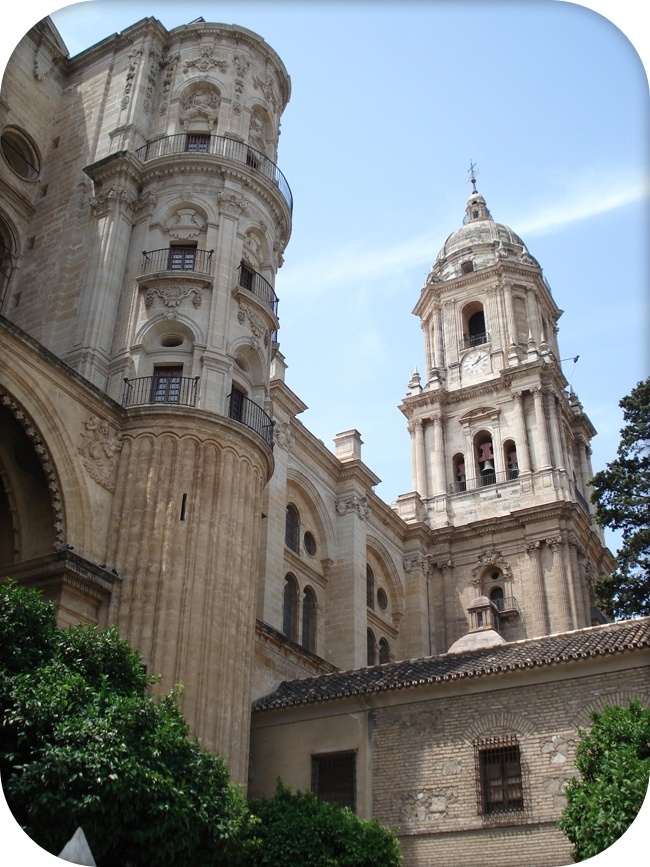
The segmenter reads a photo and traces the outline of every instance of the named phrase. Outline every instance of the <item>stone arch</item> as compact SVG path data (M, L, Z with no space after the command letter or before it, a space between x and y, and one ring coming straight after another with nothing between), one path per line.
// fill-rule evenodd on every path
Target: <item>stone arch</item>
M55 461L49 446L49 437L43 433L23 404L0 387L0 414L2 418L0 444L0 473L2 484L2 495L8 523L2 527L2 557L6 565L64 548L66 543L66 520L63 491ZM43 408L44 414L37 414L46 421L56 414L53 407ZM64 429L62 422L59 431Z
M461 735L461 740L468 744L472 744L477 738L487 737L497 734L514 733L524 737L534 736L537 732L535 725L532 721L516 713L508 711L496 711L479 716L468 725Z
M403 616L405 604L404 589L400 574L394 559L383 542L378 537L368 534L366 540L366 547L371 556L369 559L378 583L386 583L389 595L390 611L394 619Z
M484 306L480 300L475 299L466 304L462 307L460 315L463 338L463 346L466 348L485 343L489 340L488 333L487 321L485 317Z
M295 497L298 501L297 505L303 514L306 507L315 524L314 529L318 535L319 547L317 557L321 562L333 560L335 548L336 538L330 515L319 492L311 480L298 470L290 467L287 472L287 498Z
M221 89L214 82L203 79L198 79L184 84L174 96L178 103L178 123L184 132L201 132L214 133L217 128L220 106L222 99Z
M589 728L591 724L590 715L592 711L603 712L608 705L626 707L631 700L638 699L645 709L650 709L650 689L640 692L629 689L620 689L606 693L602 693L584 703L582 707L574 713L570 721L571 727L577 731L578 728Z
M249 129L248 138L251 145L258 150L273 159L275 150L274 146L275 140L274 123L266 109L258 102L254 102L249 107L250 114L249 121Z

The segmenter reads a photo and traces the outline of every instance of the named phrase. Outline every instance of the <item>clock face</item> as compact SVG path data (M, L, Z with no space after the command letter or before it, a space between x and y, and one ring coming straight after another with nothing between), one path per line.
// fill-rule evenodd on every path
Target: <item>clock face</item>
M465 356L462 362L462 368L463 376L468 377L477 377L489 371L490 367L490 362L489 353L485 350L477 350L469 353Z

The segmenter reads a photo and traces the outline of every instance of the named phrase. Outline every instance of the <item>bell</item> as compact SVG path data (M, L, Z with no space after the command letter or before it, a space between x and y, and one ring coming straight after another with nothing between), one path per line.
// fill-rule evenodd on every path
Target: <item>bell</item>
M494 465L490 459L489 459L484 462L482 469L482 474L493 473L494 471Z

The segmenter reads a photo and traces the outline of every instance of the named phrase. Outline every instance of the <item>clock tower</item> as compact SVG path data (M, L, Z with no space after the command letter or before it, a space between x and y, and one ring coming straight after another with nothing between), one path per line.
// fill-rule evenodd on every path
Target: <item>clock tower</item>
M426 524L430 530L431 642L436 653L445 652L470 630L477 643L518 639L589 626L601 619L593 604L592 580L614 566L590 507L590 441L596 432L562 372L557 341L559 310L540 266L514 231L493 219L472 173L472 189L462 226L447 238L430 272L413 312L420 318L424 337L425 375L414 372L401 408L407 419L412 442L412 493L399 497L395 508L407 522Z

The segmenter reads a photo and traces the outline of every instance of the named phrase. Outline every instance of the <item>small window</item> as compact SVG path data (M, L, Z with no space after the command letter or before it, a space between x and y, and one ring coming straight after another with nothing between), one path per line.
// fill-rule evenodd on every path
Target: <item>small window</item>
M297 626L297 613L298 593L297 582L293 575L287 573L285 580L283 591L283 634L288 638L292 640L296 640Z
M312 652L316 652L316 618L317 604L315 592L308 587L304 589L302 609L302 639L301 643L304 648Z
M304 535L303 539L305 548L309 556L315 556L317 549L315 538L311 532L307 531Z
M523 811L524 805L520 747L515 736L482 739L476 742L477 781L478 803L479 813L486 815Z
M367 601L367 607L374 611L375 605L375 580L373 570L368 564L366 567L366 579Z
M286 507L285 524L285 545L292 550L297 553L299 552L300 531L300 523L298 510L294 505L290 504Z
M390 659L390 650L388 642L385 638L381 638L379 642L379 664L389 663Z
M151 403L159 403L172 404L180 402L183 366L156 367L152 378L151 395Z
M356 755L354 751L312 756L312 790L319 799L336 804L341 807L347 807L354 811L356 807Z
M192 245L174 245L169 248L168 266L168 270L195 271L195 266L197 247Z
M367 666L374 666L376 663L376 649L375 638L374 634L371 629L367 629Z
M35 150L24 134L13 128L8 128L3 131L0 141L3 156L10 167L17 175L26 180L34 180L40 175L40 162Z
M239 274L239 284L244 288L252 292L254 291L254 284L255 272L247 263L242 260L240 265Z
M388 598L386 592L382 587L377 590L377 599L378 605L381 611L386 611L388 606Z
M186 135L185 151L193 153L206 153L209 151L210 135L201 133L192 133Z
M461 270L463 274L467 274L473 272L474 269L473 262L469 261L461 262Z

